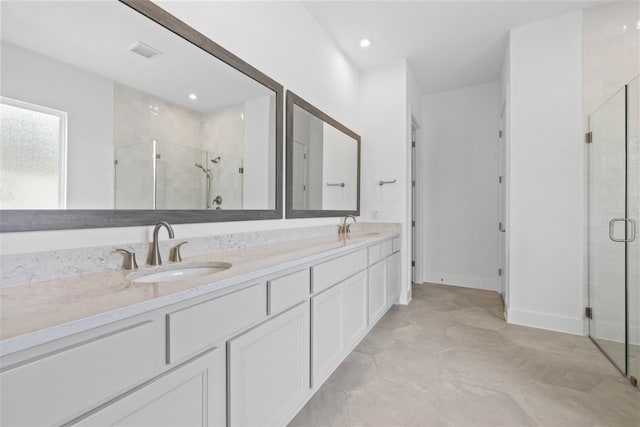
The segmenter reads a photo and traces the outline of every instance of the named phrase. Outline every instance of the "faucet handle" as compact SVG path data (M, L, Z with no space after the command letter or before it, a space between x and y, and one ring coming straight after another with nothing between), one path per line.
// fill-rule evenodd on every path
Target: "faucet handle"
M171 249L170 260L170 261L174 262L178 262L182 261L182 258L180 250L182 246L188 243L189 242L185 241L180 243Z
M116 252L120 252L124 254L123 265L123 269L128 270L134 270L138 269L138 265L136 260L136 256L135 252L120 248L116 248Z

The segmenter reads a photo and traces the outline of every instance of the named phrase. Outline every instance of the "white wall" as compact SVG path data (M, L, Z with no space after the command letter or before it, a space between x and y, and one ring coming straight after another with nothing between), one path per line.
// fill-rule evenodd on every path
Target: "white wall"
M324 29L302 5L296 2L217 2L161 0L155 2L177 17L212 39L314 105L318 108L355 131L358 127L358 114L357 110L359 73L336 46Z
M423 161L425 196L423 206L425 230L423 268L423 281L498 291L498 244L499 190L497 178L499 174L498 137L500 106L500 83L490 83L423 96L423 142L425 150Z
M581 86L582 36L581 11L513 29L510 34L509 123L509 209L509 322L579 334L583 333L582 311L584 306L583 297L583 146L581 114Z
M113 198L113 85L111 81L99 76L21 48L9 43L2 43L2 63L0 87L2 96L63 111L68 113L67 180L67 208L97 209L113 208Z
M240 57L355 131L359 131L359 72L349 62L320 25L304 7L298 3L221 2L171 1L158 3L171 13ZM16 233L4 233L1 237L1 250L3 254L51 250L61 248L105 245L150 240L151 227L128 227L122 228ZM279 220L178 225L174 227L178 237L183 238L212 234L296 227L323 224L338 224L338 218Z
M361 216L368 220L401 222L403 246L402 257L402 285L401 302L406 303L410 297L410 262L409 258L410 236L407 218L409 214L407 207L408 182L407 177L408 140L407 129L407 65L405 59L364 72L361 78L361 97L360 105L362 137ZM379 180L393 180L397 183L381 186L377 185Z
M326 210L357 210L357 169L353 167L358 163L357 141L327 123L323 123L322 166L322 178L320 183L322 190L322 207ZM328 186L327 183L344 183L344 187L334 186Z

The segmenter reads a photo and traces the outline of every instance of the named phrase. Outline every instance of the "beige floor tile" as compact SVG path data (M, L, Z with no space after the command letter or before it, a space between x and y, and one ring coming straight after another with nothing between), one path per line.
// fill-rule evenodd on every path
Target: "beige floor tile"
M583 392L589 392L606 379L606 374L600 371L597 366L577 363L565 356L551 353L547 353L538 357L538 360L526 367L524 371L529 377L536 381L549 385L567 388Z
M525 380L517 385L517 390L513 387L510 394L519 405L541 426L558 427L572 427L593 426L596 420L592 411L593 403L588 394L569 389L561 389L535 382Z
M309 427L332 426L350 426L347 408L346 394L344 392L327 385L323 385L311 399L289 424L290 427Z
M396 329L410 324L410 322L402 311L394 306L387 312L383 318L379 320L375 327L379 329L387 329L392 331Z
M461 324L479 328L497 331L503 329L507 326L503 317L499 317L487 310L481 307L470 307L456 310L455 309L452 313L455 319Z
M609 362L588 338L509 325L501 318L502 308L500 299L494 292L432 284L414 285L411 305L393 307L373 329L298 415L291 425L300 426L348 425L355 426L514 426L576 427L580 426L640 427L640 394Z
M454 384L450 383L440 389L436 399L436 405L442 417L455 426L510 426L537 426L536 421L508 394L488 388L466 383Z
M467 325L456 325L446 329L446 334L455 342L460 345L498 350L507 350L518 346L506 338L498 332L493 330L489 330Z
M435 406L433 396L386 380L380 380L368 384L363 388L347 393L347 404L351 425L358 426L441 426L451 425L444 420Z
M425 310L420 310L406 309L402 311L402 316L411 323L426 327L433 329L445 330L446 328L457 325L457 321L451 312L436 312Z
M566 356L568 360L570 360L579 365L585 365L593 367L598 372L611 377L619 378L622 382L626 383L628 382L619 372L616 368L602 353L598 348L593 345L590 347L578 347L571 352Z
M438 358L429 353L407 349L391 349L374 355L374 360L381 378L418 390L428 392L436 392L438 386L454 380L453 375L440 364Z
M500 332L508 339L521 346L565 355L576 349L577 345L571 342L568 338L570 335L523 326L515 325L507 325Z
M421 284L414 284L412 288L412 294L415 299L421 299L431 297L441 298L452 297L452 298L458 293L457 287L447 285L427 283Z
M640 392L635 392L630 384L612 380L613 379L606 379L592 390L589 394L597 403L597 412L599 421L604 423L611 419L618 425L640 425Z
M366 354L374 354L393 348L400 348L405 347L395 339L393 329L378 328L376 325L359 344L354 350Z
M406 347L412 350L423 351L433 354L437 354L454 348L456 345L443 330L424 327L418 324L409 324L409 325L396 329L393 334L396 341Z
M371 355L363 353L354 350L327 380L325 384L345 392L353 390L363 386L368 383L379 379L378 370Z

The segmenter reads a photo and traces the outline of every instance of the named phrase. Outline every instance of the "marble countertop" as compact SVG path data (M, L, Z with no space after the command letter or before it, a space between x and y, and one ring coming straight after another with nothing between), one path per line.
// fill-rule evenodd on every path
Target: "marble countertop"
M215 295L231 287L284 270L370 245L399 235L395 232L353 233L345 237L337 234L310 239L296 240L277 244L225 251L184 259L179 265L218 261L232 264L231 268L211 276L205 276L164 283L132 283L127 278L131 271L119 270L87 274L40 282L0 288L0 357L15 352L170 305L207 294ZM138 271L149 271L165 267L168 263L161 267L143 267Z

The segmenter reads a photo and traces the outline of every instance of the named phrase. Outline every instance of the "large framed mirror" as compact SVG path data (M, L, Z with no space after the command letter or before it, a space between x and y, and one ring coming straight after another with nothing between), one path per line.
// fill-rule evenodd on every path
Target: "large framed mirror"
M147 225L163 220L178 223L232 221L282 218L282 190L283 86L148 0L110 0L102 1L1 1L0 138L0 232Z
M286 156L287 160L286 177L286 218L331 217L360 214L360 160L361 140L360 136L342 124L292 92L287 90L286 113Z

